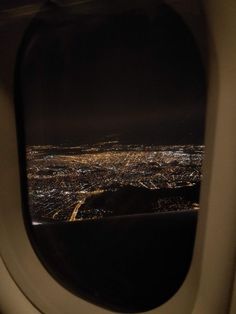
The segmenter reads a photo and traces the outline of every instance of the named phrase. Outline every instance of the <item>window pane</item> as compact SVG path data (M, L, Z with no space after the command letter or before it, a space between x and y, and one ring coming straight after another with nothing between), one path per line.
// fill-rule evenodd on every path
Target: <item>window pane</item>
M34 19L26 32L19 55L17 71L17 105L22 113L24 127L17 132L24 134L27 187L28 195L24 210L32 242L38 255L50 273L72 292L92 302L116 311L133 312L149 310L165 302L178 290L186 275L191 261L199 203L201 168L204 152L204 128L206 93L205 75L200 53L189 27L181 16L168 5L144 1L138 5L116 1L112 4L95 1L86 6L60 7L53 4L44 8ZM201 17L198 13L198 25Z

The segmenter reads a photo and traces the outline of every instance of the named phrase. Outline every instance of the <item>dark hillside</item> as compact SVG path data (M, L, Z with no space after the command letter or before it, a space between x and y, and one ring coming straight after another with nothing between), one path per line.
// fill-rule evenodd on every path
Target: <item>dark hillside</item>
M198 184L193 186L173 189L169 189L165 188L157 190L152 190L144 188L128 186L120 188L115 191L106 191L100 194L88 197L85 202L79 209L82 210L103 209L110 216L114 216L156 212L169 210L171 204L174 211L177 208L181 210L186 208L181 208L181 202L186 203L184 204L198 203L199 199L200 185Z

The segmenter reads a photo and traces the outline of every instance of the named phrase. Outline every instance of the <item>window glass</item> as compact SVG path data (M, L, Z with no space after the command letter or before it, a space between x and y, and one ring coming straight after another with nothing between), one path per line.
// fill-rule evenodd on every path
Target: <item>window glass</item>
M26 31L19 53L16 72L16 107L21 116L18 131L20 144L25 145L22 162L26 165L24 174L26 199L23 208L27 226L32 243L39 257L49 272L70 291L94 303L116 311L137 312L149 310L168 300L178 289L186 276L191 260L198 212L202 162L204 153L204 128L206 93L205 73L199 50L189 24L171 6L150 1L137 3L93 1L86 5L62 6L51 4L44 7L31 23ZM200 25L201 14L194 15L191 9L184 12L193 16L193 25Z

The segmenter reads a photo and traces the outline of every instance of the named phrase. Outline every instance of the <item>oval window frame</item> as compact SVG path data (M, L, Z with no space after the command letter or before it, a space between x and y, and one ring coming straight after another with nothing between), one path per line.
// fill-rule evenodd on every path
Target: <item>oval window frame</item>
M210 296L219 296L214 305L210 304L208 310L216 313L225 312L230 295L231 276L233 272L234 262L234 249L231 244L234 239L234 223L236 216L234 208L234 180L231 167L227 168L222 180L222 172L217 168L227 156L228 164L234 166L235 155L234 142L235 126L232 120L234 110L233 101L236 95L231 82L234 77L232 72L225 65L229 64L228 55L225 51L225 46L232 48L230 56L233 62L233 52L236 48L236 44L233 40L236 23L233 17L232 8L218 1L216 11L216 2L208 1L208 7L209 21L212 25L213 37L211 41L210 69L209 73L210 78L206 138L206 145L207 149L204 166L205 181L203 181L201 197L201 207L207 209L200 212L193 260L187 277L184 283L177 293L166 303L149 313L172 313L173 306L177 313L188 314L192 311L198 313L204 303L201 302L201 291L204 297L207 282ZM74 296L58 284L47 272L40 263L33 250L27 236L21 211L21 196L19 182L18 154L15 130L14 108L12 94L12 81L11 76L8 80L9 85L1 83L0 91L1 107L1 124L5 131L5 136L1 133L1 141L3 145L0 156L3 161L0 168L3 174L1 182L1 190L5 192L1 197L2 202L1 211L1 250L3 259L9 271L17 284L31 302L44 313L77 312L79 308L84 314L93 311L100 313L110 312L80 299ZM4 60L8 61L5 67L11 73L15 58L14 53L1 60L1 65ZM225 18L228 28L227 39L220 29L219 17ZM220 199L217 187L219 180L221 180L224 192ZM214 228L221 224L219 235L213 235ZM20 37L19 33L18 41L12 43L16 53ZM226 142L219 133L223 128L227 140ZM227 205L223 216L221 210L223 201ZM214 268L209 270L209 260L214 261ZM214 279L217 269L220 280ZM223 76L223 82L218 79ZM232 0L232 7L236 8ZM224 153L220 150L225 147ZM215 240L221 236L220 241ZM225 121L229 122L226 127ZM216 47L218 53L216 57ZM236 62L232 65L236 67ZM231 87L229 96L229 86Z

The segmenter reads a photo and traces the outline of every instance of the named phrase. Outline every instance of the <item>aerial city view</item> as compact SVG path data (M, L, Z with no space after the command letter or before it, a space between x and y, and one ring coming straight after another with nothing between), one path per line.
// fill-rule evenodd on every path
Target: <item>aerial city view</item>
M66 21L57 27L58 17L55 16L55 25L45 33L43 27L29 48L29 53L23 61L24 68L20 82L22 89L22 100L24 104L24 131L26 147L26 173L28 181L28 207L34 224L50 222L69 222L105 219L111 217L171 212L176 211L198 211L202 161L204 156L205 80L203 66L193 38L177 15L166 6L160 6L154 15L149 11L135 11L131 14L78 16L72 23L67 23L67 17L62 14L61 19Z
M27 146L27 167L28 179L29 207L33 223L40 223L48 221L77 221L87 219L98 219L103 217L171 211L194 210L199 209L199 188L201 177L201 169L204 147L200 145L159 146L147 145L123 145L116 141L110 141L89 145L83 145L75 147L57 146Z
M117 313L137 313L153 309L167 301L181 286L191 264L199 211L205 211L200 202L200 188L204 178L202 168L205 152L205 118L207 94L206 72L203 60L206 38L196 41L204 25L196 8L179 1L172 1L176 10L162 1L119 1L82 1L78 8L50 1L48 10L43 11L31 25L24 38L18 71L16 106L19 110L19 143L25 148L21 150L22 171L23 212L30 239L37 255L52 276L71 292L88 301ZM191 21L178 13L183 4L183 12L190 10Z

